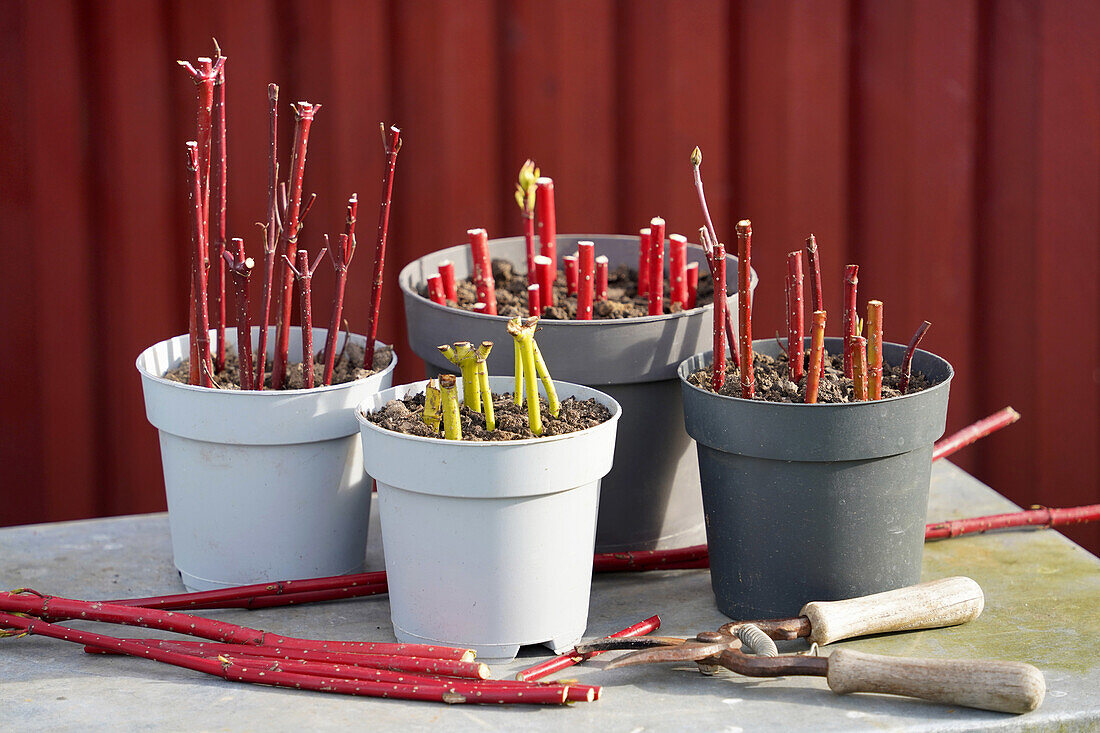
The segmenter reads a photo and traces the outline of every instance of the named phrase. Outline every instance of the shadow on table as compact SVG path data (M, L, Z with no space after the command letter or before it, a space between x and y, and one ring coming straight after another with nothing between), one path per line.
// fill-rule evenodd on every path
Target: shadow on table
M641 692L664 696L671 695L691 698L703 705L701 698L709 698L716 703L731 701L740 706L761 703L775 703L787 709L776 708L777 713L789 718L791 707L804 708L803 717L796 713L790 722L807 721L824 710L832 710L854 721L864 717L888 717L896 720L960 722L960 713L966 715L967 724L990 724L1012 720L1014 715L939 704L908 697L862 693L841 696L831 691L823 677L749 678L723 670L712 676L702 675L694 665L666 664L606 671L596 679L584 679L585 684L602 684L606 698L611 699L618 687L630 686ZM602 667L612 660L592 665Z

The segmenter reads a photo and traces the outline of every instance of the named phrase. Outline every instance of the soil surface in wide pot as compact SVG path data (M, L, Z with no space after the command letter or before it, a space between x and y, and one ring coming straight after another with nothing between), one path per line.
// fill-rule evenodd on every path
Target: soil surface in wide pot
M365 378L384 370L392 361L393 349L390 345L380 348L374 353L373 369L362 369L365 349L349 340L345 349L338 356L334 364L332 384L337 385ZM215 374L213 379L216 388L240 390L239 356L235 348L227 348L225 368ZM287 378L281 390L303 389L304 385L304 365L300 362L288 365ZM180 364L162 375L167 380L185 384L189 383L190 359L185 357ZM313 366L315 387L323 386L322 381L324 371L323 350L315 357ZM264 380L264 389L271 390L271 370L266 370ZM269 367L272 362L269 358L266 363Z
M805 403L806 375L797 384L789 379L788 355L782 354L777 358L754 352L753 357L753 368L755 383L755 399L771 402ZM843 355L831 355L826 351L824 362L825 366L819 384L818 403L845 403L854 401L853 381L844 375ZM902 378L901 366L893 366L883 363L882 399L901 396L899 389ZM724 396L741 397L740 370L727 359L725 383L718 393ZM711 385L713 365L692 373L688 378L688 382L702 390L713 392ZM912 371L907 394L915 393L934 386L923 373ZM807 352L804 356L808 363L809 356Z
M537 437L529 430L527 405L517 406L511 393L493 394L493 409L497 429L488 432L483 414L460 404L460 416L462 440L475 442L496 441L511 441L568 434L586 429L605 422L611 418L611 410L593 398L582 401L570 396L561 402L558 417L550 416L547 400L540 397L540 410L543 428L543 434ZM425 396L421 393L403 400L390 400L382 409L365 415L366 419L382 428L404 434L425 437L442 437L441 433L433 431L422 419Z
M593 302L593 320L615 319L648 316L648 299L645 295L639 296L637 270L622 266L609 271L607 300ZM529 282L526 274L518 273L513 263L505 259L492 259L492 267L496 291L497 315L512 317L528 315L527 289ZM542 318L549 320L575 320L577 310L577 295L568 295L564 270L557 270L554 289L555 307L545 309ZM476 285L471 277L456 282L457 308L473 311L477 301ZM713 284L709 273L700 272L697 290L696 307L708 306L713 300ZM680 312L684 309L678 304L673 306L669 297L670 291L669 279L666 272L662 313L667 314ZM427 286L422 286L419 291L423 297L428 298Z

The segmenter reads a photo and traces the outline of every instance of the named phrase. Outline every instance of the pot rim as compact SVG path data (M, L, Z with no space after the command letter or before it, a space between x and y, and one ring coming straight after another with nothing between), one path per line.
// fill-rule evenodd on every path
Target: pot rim
M237 395L229 399L238 399L245 397L264 399L272 399L279 396L290 396L327 393L353 387L364 380L383 376L394 369L398 361L396 348L392 345L375 340L376 347L391 347L391 361L385 368L366 377L339 384L316 386L312 388L287 389L275 390L271 389L257 390L225 389L206 387L178 382L153 373L143 367L142 362L147 353L161 344L180 339L188 339L190 334L186 333L157 342L141 351L135 361L135 367L143 378L147 378L169 387L209 394ZM348 338L357 337L366 342L366 337L350 331ZM323 331L327 334L327 327L314 327L314 331ZM301 329L300 325L291 327ZM216 332L211 328L211 335ZM236 336L234 327L234 340Z
M409 387L415 387L417 391L405 393L405 397L423 392L429 380L421 380L391 387L368 397L355 407L355 416L361 427L366 426L382 435L421 442L434 445L457 446L467 446L488 449L512 446L541 445L577 437L582 437L593 432L616 424L621 416L622 410L618 402L604 392L590 387L560 380L553 380L556 389L560 387L579 388L595 392L603 398L600 402L611 410L611 416L608 420L585 429L564 434L509 441L481 441L451 440L412 435L386 429L366 419L366 414L363 408L366 401L387 391L394 391ZM514 379L508 376L496 376L489 379ZM460 382L460 377L455 380Z
M947 366L948 374L945 379L924 390L879 400L866 400L838 403L817 403L777 402L724 395L700 388L689 381L684 373L689 362L695 359L713 354L713 349L695 354L683 360L677 368L677 374L682 383L694 390L710 397L736 403L760 405L773 405L782 409L798 408L809 409L831 408L836 409L858 409L857 405L880 405L918 398L922 395L926 396L942 388L947 388L955 375L955 370L948 360L932 352L918 348L914 352L914 359L919 353L939 360ZM895 346L905 350L909 345L883 341L884 346ZM771 342L771 338L754 339L753 344L760 342ZM829 337L825 340L841 341L841 337ZM714 361L712 355L710 361Z
M663 320L697 315L713 308L713 302L706 305L667 314L638 316L618 319L564 320L557 319L543 320L540 316L540 326L552 325L556 327L592 327L609 323L618 325L651 323ZM505 323L512 318L507 316L484 314L446 305L441 305L423 296L411 286L413 275L411 268L423 258L449 250L469 247L461 244L433 251L412 260L403 267L398 276L399 285L404 294L418 298L433 308L470 317L492 319ZM635 241L636 237L614 234L557 234L558 239L566 238L584 241L593 238ZM490 246L495 242L500 242L523 239L523 237L501 237L487 241ZM756 271L752 268L751 275L752 281L751 288L755 289L759 281ZM703 252L701 245L689 242L687 247ZM737 259L736 255L727 254L727 258ZM727 299L734 294L727 293Z

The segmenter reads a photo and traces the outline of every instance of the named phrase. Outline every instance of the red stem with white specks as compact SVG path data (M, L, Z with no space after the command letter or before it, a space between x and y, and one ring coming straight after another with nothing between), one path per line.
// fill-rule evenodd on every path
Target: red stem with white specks
M374 274L372 284L366 349L364 355L364 369L373 369L374 353L377 347L377 334L383 279L384 265L390 209L397 156L402 144L400 136L401 130L395 126L391 126L387 129L381 124L387 160L383 181L378 228L374 258Z

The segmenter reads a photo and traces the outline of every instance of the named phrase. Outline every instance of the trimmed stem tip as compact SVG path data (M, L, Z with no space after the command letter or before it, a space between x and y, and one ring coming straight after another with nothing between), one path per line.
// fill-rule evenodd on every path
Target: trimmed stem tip
M457 342L452 345L443 345L436 347L444 357L460 368L462 376L464 403L467 408L480 412L481 408L480 386L477 374L477 352L471 342Z
M738 241L738 280L740 357L741 397L747 399L753 399L755 392L752 339L751 246L752 227L750 221L746 219L738 222L736 226Z
M870 300L867 305L868 350L867 354L868 362L868 399L873 400L882 400L883 354L883 302L876 300Z
M442 418L442 394L438 382L434 380L429 380L425 388L425 405L422 417L423 421L433 432L433 434L438 435Z
M444 432L444 438L448 440L461 440L462 438L456 380L455 375L445 374L440 376L440 388L442 399L442 404Z
M533 317L524 322L518 317L509 321L507 329L514 340L518 358L516 377L518 382L522 375L525 396L528 406L528 422L529 428L534 435L539 436L543 431L541 419L533 343L533 335L537 325L538 319Z

